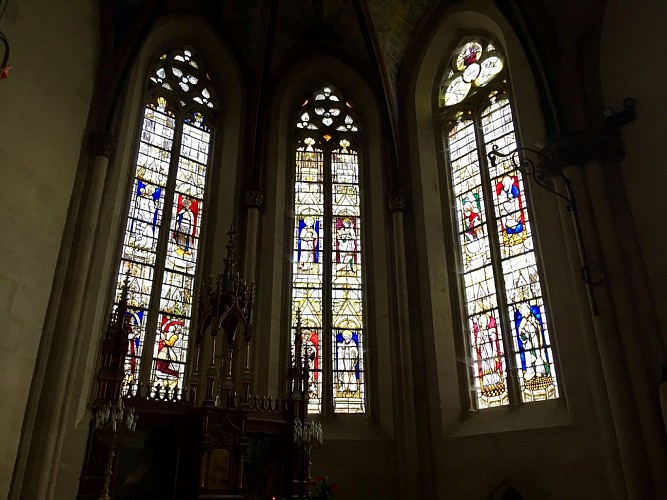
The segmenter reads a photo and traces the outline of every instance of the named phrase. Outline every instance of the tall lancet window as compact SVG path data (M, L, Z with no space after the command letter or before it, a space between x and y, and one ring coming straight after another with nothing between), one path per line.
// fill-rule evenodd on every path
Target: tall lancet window
M291 299L291 314L293 334L297 324L297 314L301 317L303 348L310 361L309 412L363 413L365 409L363 283L362 278L362 229L360 180L359 127L357 118L349 102L332 85L326 84L313 92L300 108L295 128L293 257Z
M197 54L190 47L165 52L154 63L149 73L142 121L138 134L127 216L116 288L116 301L125 280L129 280L129 310L132 315L125 369L125 384L132 386L139 384L148 385L154 390L180 391L183 387L188 347L197 262L200 252L200 235L204 211L206 180L212 142L212 122L217 106L210 79Z
M446 161L453 200L453 214L458 243L462 301L470 363L471 390L476 407L480 409L516 403L553 399L559 395L539 269L534 249L531 225L522 175L510 161L498 161L494 169L487 155L496 147L503 153L514 150L517 146L509 77L503 55L490 43L479 39L466 39L455 51L447 67L440 90L439 105L445 118Z

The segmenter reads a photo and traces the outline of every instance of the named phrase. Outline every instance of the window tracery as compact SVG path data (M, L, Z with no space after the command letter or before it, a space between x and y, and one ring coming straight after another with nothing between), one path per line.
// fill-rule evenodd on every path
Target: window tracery
M116 287L116 303L120 298L123 284L127 279L129 292L130 333L125 366L124 386L148 385L152 391L166 390L180 392L183 388L201 231L204 209L207 171L213 136L212 120L218 106L209 77L196 53L190 47L166 51L155 61L147 79L147 90L142 122L138 135L136 159Z
M336 413L363 413L365 409L364 356L364 321L361 236L362 226L359 170L358 121L350 103L331 85L325 84L303 103L298 113L294 171L294 201L293 254L291 297L291 328L296 329L298 316L301 320L303 348L310 360L309 412L322 413L329 404Z
M545 306L522 175L509 160L490 164L487 154L495 148L504 153L516 149L517 141L508 78L503 55L490 43L477 38L466 40L457 48L449 62L439 93L439 105L445 119L445 146L450 186L454 201L454 218L457 231L468 355L470 360L473 398L478 409L517 403L558 398L559 394Z

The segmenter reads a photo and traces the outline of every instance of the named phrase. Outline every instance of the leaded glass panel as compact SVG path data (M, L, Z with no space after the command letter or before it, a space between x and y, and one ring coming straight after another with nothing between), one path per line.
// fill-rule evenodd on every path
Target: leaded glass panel
M117 301L124 281L128 279L130 327L124 384L147 383L155 390L183 388L198 255L206 184L206 171L211 145L210 110L216 110L217 102L210 90L210 80L191 49L180 49L167 52L158 58L149 79L147 103L139 136L134 182L132 186L116 290ZM142 357L151 356L150 373L141 373ZM143 349L147 342L153 349Z
M483 93L478 89L492 82L506 84L507 80L495 77L503 74L503 56L490 44L475 39L462 44L450 62L451 68L441 89L440 104L450 116L446 141L449 173L454 203L454 222L457 229L461 261L463 293L467 320L472 385L477 409L510 404L508 368L518 371L518 391L523 402L558 398L558 389L538 267L536 260L523 177L509 159L499 158L494 167L486 160L488 153L495 149L505 154L517 148L511 101L500 84Z
M297 316L301 319L303 348L311 368L309 412L323 412L323 399L328 398L337 413L363 413L365 409L365 392L363 367L363 306L361 193L359 179L359 153L352 145L359 127L351 106L333 86L325 85L313 93L313 99L305 102L298 114L296 128L308 132L299 140L295 149L294 184L294 212L292 282L292 326L296 326ZM324 387L323 382L324 372L331 375L332 387Z
M498 238L502 263L502 272L511 327L522 398L524 402L558 398L558 390L548 334L538 268L535 258L522 174L508 162L499 162L495 170L489 172L498 231ZM482 113L485 149L487 154L496 146L508 152L517 147L509 99L492 97L492 102Z

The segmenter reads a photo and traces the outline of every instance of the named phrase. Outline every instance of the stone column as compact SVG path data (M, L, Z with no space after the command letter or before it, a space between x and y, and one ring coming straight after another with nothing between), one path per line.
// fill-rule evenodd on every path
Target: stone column
M619 134L609 130L595 131L588 130L568 135L549 147L548 153L569 179L575 193L583 243L589 261L581 265L593 263L591 269L604 279L599 285L588 289L590 311L582 309L582 324L587 342L587 352L591 366L591 382L611 489L616 498L648 498L661 489L659 468L664 470L665 456L656 394L651 394L651 385L645 377L644 363L649 357L649 344L642 337L659 334L645 326L651 323L638 312L635 302L649 299L639 296L641 289L635 290L627 273L636 266L629 264L637 255L624 255L609 199L605 166L622 158ZM619 475L623 475L623 483L619 483ZM619 458L614 458L606 454L616 454Z
M401 498L420 498L419 475L419 458L418 454L412 357L412 349L407 278L407 269L405 248L404 215L406 204L406 194L401 191L396 191L389 197L389 206L392 213L393 231L393 241L396 283L396 296L398 327L396 332L398 336L397 343L398 353L393 357L398 366L399 385L400 391L397 400L403 403L398 405L402 410L402 422L398 422L398 428L402 430L399 440L399 448L401 452L399 458L399 468L402 472L401 477Z
M644 490L640 496L635 495L647 486L646 465L642 459L643 453L631 452L633 444L641 441L636 412L627 399L630 392L627 376L627 368L620 344L619 332L615 324L606 283L589 291L588 300L581 300L582 327L589 366L591 389L600 431L600 436L611 493L614 498L644 498L648 493ZM571 181L577 196L578 210L584 242L589 261L597 266L602 264L602 250L599 245L597 230L581 166L567 166L563 170ZM586 263L578 259L573 265L574 280L581 280L580 267Z
M667 434L667 382L663 382L659 387L660 401L663 419L665 433Z
M99 217L104 185L114 144L113 137L108 134L96 134L91 137L92 153L92 167L77 186L86 186L81 190L77 218L70 217L75 235L71 240L71 247L65 260L59 263L66 267L65 279L57 305L57 312L53 315L54 327L43 334L30 401L34 401L26 412L20 453L12 487L11 498L49 499L53 497L64 439L68 429L72 395L78 385L76 378L82 345L82 336L96 335L101 332L80 332L80 324Z
M601 246L604 250L604 260L609 271L606 283L608 287L613 314L613 320L619 331L620 343L627 367L627 378L630 391L625 394L626 406L631 393L641 434L639 438L643 438L646 464L652 473L655 491L667 491L665 440L659 402L659 387L656 381L656 377L651 375L648 365L657 365L649 361L654 352L661 349L661 342L652 337L659 337L657 325L643 315L637 302L649 299L636 296L640 291L634 285L629 259L636 259L638 255L628 255L619 244L619 238L623 237L624 230L619 234L606 187L606 179L603 164L599 161L592 161L583 166L596 223ZM634 236L634 231L628 229L627 233ZM661 358L664 363L664 351ZM632 444L637 447L638 441Z
M260 213L264 198L263 192L259 189L248 189L245 193L245 204L247 212L246 229L243 276L247 282L256 282L256 278L258 247L259 223ZM250 351L251 369L251 392L255 391L258 374L258 364L253 362L253 353ZM251 345L257 347L258 338L252 340ZM242 358L245 359L245 353L242 353ZM253 318L253 324L258 323ZM239 367L243 364L239 362ZM259 330L255 330L255 335L258 331Z
M246 238L246 242L244 263L243 276L246 281L256 281L257 255L257 244L259 228L259 217L264 198L262 190L257 189L248 189L245 193L245 203L247 211Z

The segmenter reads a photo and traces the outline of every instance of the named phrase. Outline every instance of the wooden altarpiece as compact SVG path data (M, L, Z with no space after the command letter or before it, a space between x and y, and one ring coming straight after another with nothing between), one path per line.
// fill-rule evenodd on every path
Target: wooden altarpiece
M102 344L96 398L93 404L86 451L77 499L107 499L124 500L146 498L176 499L215 498L307 498L310 469L310 454L323 443L321 426L307 418L309 366L307 355L295 356L287 370L288 390L284 399L250 395L251 375L250 350L253 337L252 316L254 285L244 282L236 272L234 233L232 228L227 248L224 271L215 278L209 278L202 286L197 310L192 369L182 391L161 386L125 385L125 360L130 330L126 291L111 317ZM302 353L300 320L296 328L295 353Z

